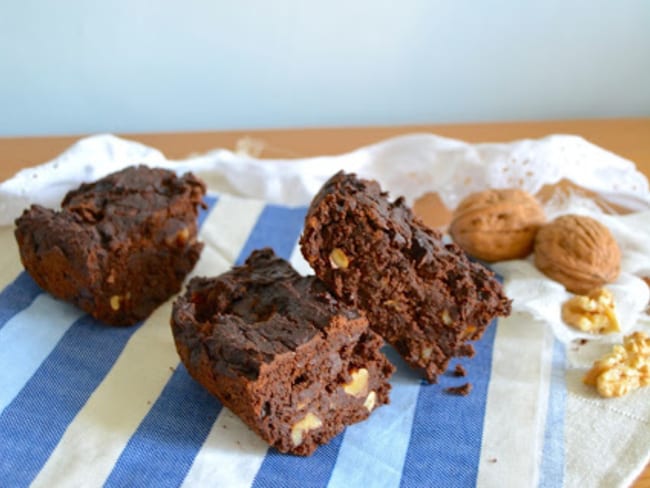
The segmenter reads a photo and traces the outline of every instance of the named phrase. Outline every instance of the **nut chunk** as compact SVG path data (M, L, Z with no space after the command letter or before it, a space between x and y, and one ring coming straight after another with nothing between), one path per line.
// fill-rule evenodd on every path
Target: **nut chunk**
M641 387L650 385L650 338L642 332L634 332L624 338L623 345L614 345L612 352L595 362L583 379L584 384L596 387L599 394L604 397L619 397Z
M89 184L84 184L66 195L58 212L35 204L17 219L15 233L23 265L39 286L56 297L73 303L99 320L112 325L129 325L147 317L155 308L180 290L182 282L198 259L203 245L197 241L197 217L206 186L190 173L179 177L170 171L139 166L127 168Z
M615 310L615 304L613 296L607 289L597 289L587 295L577 295L566 301L562 306L562 318L567 324L585 332L596 333L612 333L620 331L620 327Z
M189 283L187 292L173 304L172 329L179 355L192 376L268 443L283 452L308 455L342 431L345 426L366 419L375 407L388 403L390 386L387 380L394 369L380 351L383 340L369 329L367 319L354 310L339 303L327 291L323 283L315 277L302 277L285 261L275 256L270 249L253 252L244 265L215 278L195 278Z
M470 262L464 252L455 244L443 244L441 234L425 226L406 205L402 197L391 203L377 182L357 179L355 175L339 173L328 180L312 202L307 215L301 242L302 253L317 275L338 298L366 312L372 328L396 349L412 367L419 369L430 382L434 382L439 374L445 371L452 356L473 355L473 347L466 341L479 339L493 317L510 313L510 303L492 272L477 263Z

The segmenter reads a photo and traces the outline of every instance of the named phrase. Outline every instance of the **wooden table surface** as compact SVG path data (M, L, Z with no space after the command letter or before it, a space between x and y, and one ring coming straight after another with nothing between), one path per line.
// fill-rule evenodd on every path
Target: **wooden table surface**
M523 138L536 138L559 133L580 135L598 145L633 161L646 176L650 177L650 118L636 119L621 119L468 124L357 128L229 131L182 133L135 134L123 136L160 149L168 158L175 159L217 148L235 149L242 141L250 147L258 148L262 157L288 158L340 153L393 136L415 132L430 132L471 142L503 142ZM20 169L44 162L54 157L79 138L79 136L63 137L11 138L0 138L0 181L7 179ZM650 488L650 464L632 486L636 488Z

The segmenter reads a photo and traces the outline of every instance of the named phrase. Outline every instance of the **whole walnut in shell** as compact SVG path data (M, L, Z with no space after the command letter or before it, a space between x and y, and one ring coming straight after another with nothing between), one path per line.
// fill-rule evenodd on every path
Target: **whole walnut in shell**
M532 252L535 236L539 228L545 221L545 215L538 201L531 194L519 189L494 189L468 195L454 211L449 231L453 240L470 255L479 259L490 262L512 259L523 258Z
M578 294L585 294L615 280L619 276L621 255L617 242L607 227L593 218L576 215L564 215L540 228L535 240L535 266L550 278L563 284L568 291Z

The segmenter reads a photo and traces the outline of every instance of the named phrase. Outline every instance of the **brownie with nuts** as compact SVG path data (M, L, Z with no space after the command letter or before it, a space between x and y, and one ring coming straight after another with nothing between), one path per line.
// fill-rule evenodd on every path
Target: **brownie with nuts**
M397 350L410 366L421 371L429 382L435 382L438 375L445 371L451 358L458 356L473 356L474 350L469 341L479 339L494 317L510 314L511 304L494 274L480 264L470 261L456 244L444 244L441 233L425 226L412 212L402 197L391 202L377 182L359 179L354 175L340 172L328 180L313 200L307 214L301 242L302 253L319 278L323 280L334 295L348 304L365 312L373 329Z
M394 369L380 351L383 340L369 328L367 319L357 311L338 302L316 276L302 277L290 265L267 248L253 252L243 265L215 278L194 278L189 282L186 293L174 303L171 325L178 353L190 374L242 420L265 441L280 451L306 456L342 431L345 426L366 419L374 409L389 402L389 378Z
M34 204L17 219L15 233L23 265L39 286L56 297L73 303L100 321L113 325L130 325L148 316L159 305L179 291L183 280L198 260L203 245L197 241L197 214L206 190L204 183L191 174L178 177L172 171L136 166L111 174L93 183L84 184L66 195L58 211Z

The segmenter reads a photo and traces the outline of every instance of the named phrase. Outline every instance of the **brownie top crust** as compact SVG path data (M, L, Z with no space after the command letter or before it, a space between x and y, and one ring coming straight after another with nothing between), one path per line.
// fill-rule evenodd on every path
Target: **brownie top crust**
M66 195L61 204L63 212L71 214L72 219L80 225L95 225L103 241L133 239L135 230L146 234L152 230L159 231L159 223L155 222L155 229L149 225L158 219L160 213L173 213L177 203L182 203L178 217L186 219L185 211L202 204L202 198L206 191L205 184L189 172L179 177L172 171L140 165L131 167L109 175L95 182L83 184ZM166 222L170 235L175 233L175 222ZM168 215L173 219L175 215Z
M175 303L174 311L176 324L194 321L199 325L181 331L181 342L194 342L192 335L197 334L208 344L209 353L220 374L242 374L250 378L256 378L263 363L271 363L279 354L295 351L318 334L327 335L327 328L337 316L348 321L361 318L358 312L339 303L330 294L322 282L314 277L302 277L284 260L276 256L271 249L266 248L252 253L243 266L239 266L216 278L193 278L189 283L186 295Z

